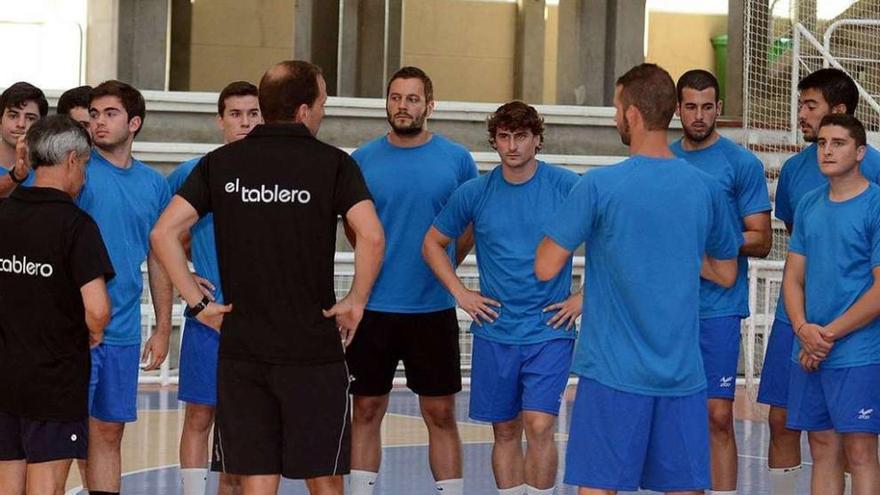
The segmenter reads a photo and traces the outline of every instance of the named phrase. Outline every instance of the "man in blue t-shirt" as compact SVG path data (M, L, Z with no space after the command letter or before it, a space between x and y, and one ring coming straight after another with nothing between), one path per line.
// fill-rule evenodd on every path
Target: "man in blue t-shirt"
M214 419L217 396L216 376L220 336L218 332L194 318L186 318L180 353L179 386L178 398L186 403L186 412L180 440L181 477L184 495L204 495L206 487L208 455L208 439ZM226 86L219 94L217 124L223 134L224 145L244 138L257 125L262 123L258 97L258 87L246 81L236 81ZM223 300L214 234L213 214L208 214L197 222L190 231L190 253L195 270L215 302L222 304ZM202 157L197 157L181 164L167 177L172 194L176 194ZM237 482L232 474L221 473L218 495L231 495Z
M23 138L30 126L48 113L48 102L42 90L26 82L17 82L9 87L0 94L0 138L0 197L7 197L18 184L32 185L34 178L26 159L16 163L16 147L18 140Z
M748 150L719 134L714 125L722 109L717 78L708 71L696 69L685 72L679 79L676 86L678 101L677 112L681 119L684 136L670 146L673 153L714 177L721 185L743 233L744 241L739 253L737 282L732 288L725 288L707 280L701 280L700 303L700 344L707 381L712 469L712 494L736 494L738 461L733 412L741 332L741 320L749 315L748 298L748 257L766 257L770 252L772 240L770 213L771 208L762 162Z
M138 90L123 82L111 80L98 85L91 93L90 114L90 131L95 145L86 172L86 181L77 202L97 222L117 276L107 284L112 306L112 318L105 330L104 343L92 350L92 373L90 387L89 457L87 471L89 493L116 493L120 490L121 444L125 423L137 420L137 384L140 359L145 361L145 370L157 370L167 356L171 326L172 287L169 278L149 249L149 233L170 198L169 186L162 175L131 156L132 142L142 126L145 113L144 99ZM155 311L156 329L141 350L141 296L144 290L141 266L147 260L151 297Z
M584 315L572 370L580 376L567 448L565 482L588 490L635 491L641 488L666 492L701 493L710 486L707 393L699 340L700 275L725 287L734 285L742 236L721 187L712 177L672 155L665 137L676 106L675 85L667 72L654 64L637 65L617 80L614 99L618 131L633 156L620 164L586 173L546 228L534 262L537 279L548 282L566 265L573 250L586 242Z
M830 182L804 195L798 204L783 281L785 308L795 334L787 409L787 426L797 431L807 431L813 460L811 493L836 493L840 488L844 470L839 457L841 442L851 471L853 495L880 493L880 464L878 460L878 435L880 431L880 276L880 187L866 179L858 169L867 149L865 129L854 116L832 113L821 120L817 138L820 171Z
M455 394L461 390L459 331L454 299L436 278L421 256L422 241L432 222L452 194L460 185L477 176L477 169L469 152L460 145L428 130L426 122L434 107L432 81L422 70L415 67L403 67L392 76L386 89L386 109L391 129L389 133L363 145L353 153L374 200L386 237L385 261L368 302L357 336L347 350L347 359L353 376L352 485L352 495L371 495L379 471L381 454L380 430L398 364L402 359L406 370L407 386L419 396L420 407L429 431L431 468L436 480L436 490L447 495L460 495L462 491L461 444L455 418ZM459 263L472 247L472 229L468 228L447 251Z
M827 115L837 113L854 114L859 100L858 88L847 74L837 69L820 69L801 80L799 84L799 122L804 140L811 144L785 162L777 183L775 199L775 216L785 224L787 231L791 235L797 207L801 199L810 191L827 184L829 180L820 172L816 143L820 121ZM801 467L800 432L785 427L792 345L795 333L788 319L781 292L762 370L758 402L770 405L769 422L771 432L768 461L776 493L792 495L795 491L797 473ZM871 182L880 183L880 152L868 145L860 166L863 176Z
M473 419L492 423L495 441L492 451L492 462L498 492L502 495L543 495L554 493L558 458L554 441L555 421L568 377L574 340L574 323L581 312L582 294L571 294L571 258L560 274L547 283L541 282L534 275L535 250L543 236L542 229L565 199L579 177L573 172L538 161L535 156L543 143L543 120L534 108L520 101L513 101L498 108L488 121L489 142L498 152L502 164L489 173L466 183L453 194L426 235L423 246L424 257L438 278L455 298L457 304L472 317L473 349L469 416ZM480 276L480 291L469 290L457 276L447 251L448 246L472 224ZM522 441L523 430L528 440L527 456L523 456Z

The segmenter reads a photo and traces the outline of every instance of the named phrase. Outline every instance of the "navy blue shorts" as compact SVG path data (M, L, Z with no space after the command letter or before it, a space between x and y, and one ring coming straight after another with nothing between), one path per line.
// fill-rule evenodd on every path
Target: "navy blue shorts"
M735 395L737 370L739 356L741 335L741 316L728 316L726 317L700 319L700 344L707 384L707 394L709 399L722 399L733 400Z
M118 346L102 344L91 350L91 373L89 393L89 408L91 416L105 422L113 422L120 423L137 421L137 386L140 356L140 345Z
M562 396L568 379L574 342L570 339L558 339L532 344L504 344L477 337L473 337L472 370L469 417L476 420L497 423L514 419L523 411L535 411L558 416Z
M178 399L184 402L210 406L216 406L217 398L217 367L220 336L217 331L193 319L187 319L185 324L180 353L179 384Z
M575 486L609 490L636 491L641 488L663 492L704 490L710 487L708 416L707 393L703 391L688 396L674 397L645 396L616 390L581 376L571 417L571 425L566 456L565 483Z
M794 333L790 324L777 318L773 323L761 374L761 380L757 398L757 402L775 407L788 408L790 374L792 365L792 350L794 339Z
M792 362L786 428L807 431L823 431L833 429L839 433L867 433L880 434L880 365L871 365L846 368L838 368L820 369L814 372L807 372L799 365Z
M0 461L15 461L24 460L28 463L38 463L70 459L86 459L88 448L88 418L70 422L37 421L26 419L18 416L0 412Z

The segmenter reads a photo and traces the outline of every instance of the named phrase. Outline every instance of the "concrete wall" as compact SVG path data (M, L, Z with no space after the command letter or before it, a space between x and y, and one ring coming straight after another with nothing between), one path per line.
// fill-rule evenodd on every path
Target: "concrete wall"
M280 60L292 58L293 50L294 2L287 0L255 0L244 2L237 0L212 0L208 1L197 1L192 4L192 14L189 91L219 91L230 81L241 80L258 81L267 68Z
M675 80L688 69L699 68L715 72L715 55L709 38L727 33L727 15L686 14L680 13L657 12L648 12L648 49L646 60L660 65L669 71Z
M513 81L515 38L517 9L515 3L453 0L405 0L403 8L403 23L402 64L420 66L431 76L435 87L435 97L439 99L482 102L502 102L513 98Z

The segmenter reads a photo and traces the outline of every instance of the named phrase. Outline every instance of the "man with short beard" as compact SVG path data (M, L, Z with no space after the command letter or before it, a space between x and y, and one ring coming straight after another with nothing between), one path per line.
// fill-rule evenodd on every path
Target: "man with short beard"
M426 121L434 107L432 81L423 71L415 67L403 67L392 76L386 90L386 109L391 132L364 145L353 154L373 195L378 213L386 233L385 263L375 285L358 332L347 352L347 359L355 380L350 388L354 396L352 442L352 495L371 495L377 478L381 460L380 428L388 403L396 368L400 360L404 362L408 387L419 396L420 407L430 436L429 458L438 493L461 495L463 488L460 440L455 419L455 394L461 390L459 332L454 299L437 279L421 256L422 241L436 216L459 185L477 176L475 163L466 149L444 137L428 131ZM473 245L471 227L446 250L451 259L460 262Z
M847 74L837 69L828 68L816 71L802 79L798 85L799 95L799 107L798 116L803 138L809 145L784 163L777 184L775 202L775 216L785 223L788 233L792 234L796 210L801 199L809 192L828 183L828 179L820 172L816 142L821 121L825 116L837 113L854 114L859 100L858 88ZM774 494L790 495L795 493L798 472L801 468L800 431L786 428L792 348L796 329L792 328L780 292L762 371L758 402L771 406L769 415L770 441L768 460ZM860 168L863 176L873 183L880 183L880 153L868 144Z
M715 127L722 108L718 82L714 75L704 70L691 70L681 76L677 83L678 113L681 119L684 136L670 146L672 152L718 180L741 226L745 242L739 252L737 281L732 288L725 288L705 279L701 280L700 307L700 343L707 382L712 473L712 494L727 495L736 494L738 462L733 413L742 319L749 316L748 297L748 256L765 258L770 252L772 239L770 216L771 207L762 162L748 150L719 134Z

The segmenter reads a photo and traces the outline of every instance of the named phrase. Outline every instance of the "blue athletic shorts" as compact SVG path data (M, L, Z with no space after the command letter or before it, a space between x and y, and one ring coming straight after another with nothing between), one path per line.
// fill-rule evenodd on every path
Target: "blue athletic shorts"
M140 345L118 346L102 344L91 350L91 372L89 394L89 404L90 416L105 422L133 422L137 420L137 383L139 370L140 352Z
M820 369L814 372L807 372L799 365L792 362L786 428L807 431L821 431L833 429L840 433L867 433L880 434L880 365L872 365L844 368Z
M180 353L179 384L178 399L185 402L211 406L216 406L217 398L217 366L220 335L217 331L194 319L187 319L185 324Z
M571 424L566 456L565 483L575 486L609 490L636 491L640 488L662 492L703 490L710 488L710 474L707 395L705 391L683 397L659 397L628 393L608 387L581 376L571 416Z
M514 419L523 411L536 411L558 416L562 396L568 379L572 356L574 339L557 339L534 344L504 344L474 336L473 343L469 417L475 420L497 423Z
M722 399L733 400L735 395L737 370L739 356L741 335L741 318L737 316L729 316L725 317L700 319L700 344L707 384L707 394L710 399Z
M788 408L790 373L792 365L792 348L794 340L794 333L790 324L777 318L773 323L761 374L761 378L757 400L760 403L782 408Z

